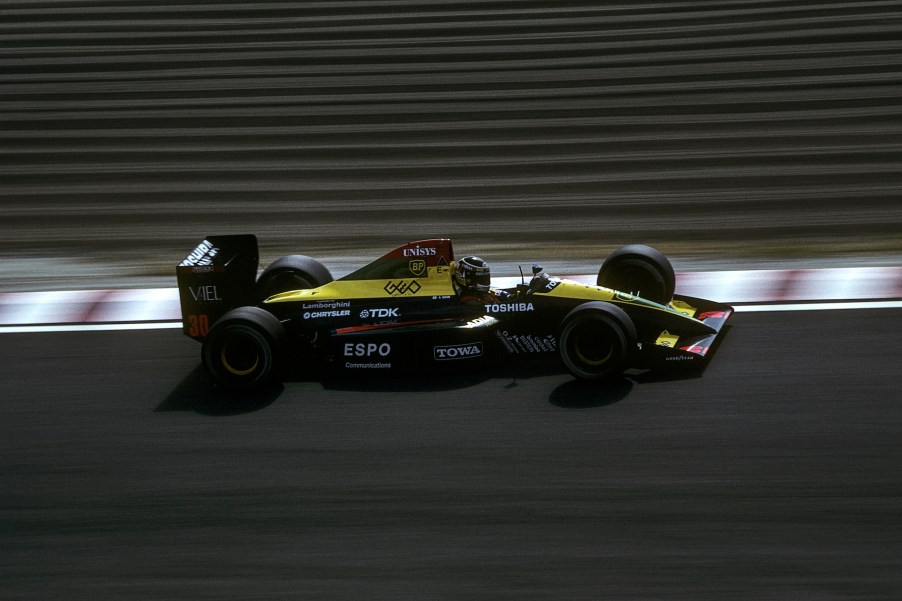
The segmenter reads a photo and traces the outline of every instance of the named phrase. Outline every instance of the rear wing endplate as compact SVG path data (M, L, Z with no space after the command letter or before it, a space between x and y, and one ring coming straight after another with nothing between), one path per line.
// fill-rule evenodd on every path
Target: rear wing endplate
M197 340L204 339L213 323L229 310L235 307L254 303L254 286L259 261L257 240L255 235L220 235L206 237L176 267L184 335Z

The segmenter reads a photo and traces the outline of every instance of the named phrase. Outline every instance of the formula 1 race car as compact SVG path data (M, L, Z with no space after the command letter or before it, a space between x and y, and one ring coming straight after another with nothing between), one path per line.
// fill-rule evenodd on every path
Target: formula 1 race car
M674 294L675 278L671 264L661 253L647 246L630 245L613 252L601 265L595 286L550 276L534 264L530 280L505 289L490 289L487 282L476 296L461 287L450 239L410 241L337 281L319 261L298 254L279 258L258 274L258 246L254 235L208 236L176 267L185 336L202 342L202 362L213 381L232 390L258 387L283 375L286 370L369 372L455 368L504 360L544 359L562 363L577 379L602 380L634 368L645 369L678 365L680 369L705 366L714 343L733 310L730 306Z

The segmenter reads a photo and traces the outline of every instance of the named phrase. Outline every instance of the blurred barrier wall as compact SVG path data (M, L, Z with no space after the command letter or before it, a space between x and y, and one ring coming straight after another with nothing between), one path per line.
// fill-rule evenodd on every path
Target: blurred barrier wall
M659 246L671 257L716 257L725 267L755 258L902 254L902 71L902 4L884 1L826 2L659 3L504 0L476 3L442 0L393 2L161 3L119 0L83 4L10 0L0 7L0 271L14 258L33 257L48 266L42 277L65 283L72 272L54 263L62 257L94 265L113 264L133 274L167 273L173 257L208 233L258 232L274 253L367 254L395 245L398 237L447 236L496 257L514 247L541 244L564 259L639 241Z

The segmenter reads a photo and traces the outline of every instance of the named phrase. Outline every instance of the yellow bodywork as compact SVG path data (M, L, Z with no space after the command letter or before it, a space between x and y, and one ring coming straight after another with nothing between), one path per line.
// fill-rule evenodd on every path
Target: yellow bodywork
M698 310L684 301L674 300L666 307L642 299L630 294L602 287L585 285L575 282L563 280L547 295L590 300L605 301L609 302L613 301L619 304L631 304L662 311L670 311L678 313L686 317L694 318ZM656 339L655 344L663 347L676 348L679 336L664 329Z
M596 301L614 302L620 304L629 304L664 311L671 311L679 313L686 317L694 317L697 312L696 308L682 301L674 300L666 306L651 302L631 294L597 286L593 286L567 280L561 280L547 295L553 297L558 297Z
M299 301L362 299L418 298L440 296L444 297L454 295L455 291L452 284L451 268L447 266L429 267L425 276L370 280L336 280L317 288L293 291L278 294L266 299L265 303L275 303Z
M334 300L449 297L456 294L452 281L452 269L448 266L429 267L423 276L406 278L365 280L337 280L317 288L285 292L266 299L265 303L277 303L303 301L310 302ZM600 301L634 305L654 310L677 313L693 319L697 312L696 308L682 301L674 300L667 306L656 304L631 294L602 287L583 284L568 280L559 280L546 296L591 301ZM680 336L664 329L657 338L655 345L674 348Z

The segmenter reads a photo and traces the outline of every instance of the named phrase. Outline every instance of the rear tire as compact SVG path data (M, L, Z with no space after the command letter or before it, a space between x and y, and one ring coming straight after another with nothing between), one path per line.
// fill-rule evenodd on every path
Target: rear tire
M675 288L675 275L671 263L662 253L651 247L643 245L630 245L619 248L605 260L598 273L597 285L623 292L630 293L663 305L667 304L672 300Z
M600 380L621 374L628 366L637 348L637 332L634 324L628 315L620 308L609 303L599 302L589 302L574 308L563 320L559 338L561 358L569 371L577 378L588 380Z
M255 286L256 296L260 301L280 293L296 290L315 288L333 281L333 277L327 268L318 261L310 257L302 255L287 255L276 260L263 270Z
M284 329L278 319L270 313L257 307L241 307L228 312L214 324L204 342L202 350L202 358L204 366L211 378L219 385L233 389L247 390L262 387L273 379L281 365L286 336Z

